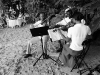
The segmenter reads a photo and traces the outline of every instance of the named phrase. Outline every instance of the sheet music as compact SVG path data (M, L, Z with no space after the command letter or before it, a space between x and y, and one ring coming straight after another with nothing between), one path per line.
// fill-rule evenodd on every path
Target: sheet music
M54 31L56 32L52 31L56 29L49 29L48 31L49 35L53 42L54 41L55 41L63 39L63 38L59 33L58 31ZM67 37L67 32L61 30L61 32L65 35L63 36Z

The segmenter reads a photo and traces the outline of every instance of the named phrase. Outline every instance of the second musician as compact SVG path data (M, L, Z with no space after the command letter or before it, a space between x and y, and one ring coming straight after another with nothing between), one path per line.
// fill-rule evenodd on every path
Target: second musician
M31 56L32 56L31 53L31 48L32 44L37 42L38 41L42 38L43 42L43 49L46 54L47 54L47 42L49 38L49 36L47 35L43 35L45 36L40 37L42 36L34 37L32 37L28 42L26 53L25 58L27 58ZM45 15L44 13L40 13L39 18L41 19L29 27L32 28L30 29L35 28L42 27L47 25L46 22L43 22L45 18L44 19ZM44 58L46 58L45 56Z

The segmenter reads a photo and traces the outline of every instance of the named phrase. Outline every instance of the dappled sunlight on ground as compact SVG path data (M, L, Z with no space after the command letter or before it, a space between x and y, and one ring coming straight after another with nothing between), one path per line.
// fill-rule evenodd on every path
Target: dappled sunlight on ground
M67 71L64 71L65 70L67 70L66 67L64 70L61 68L58 67L57 64L50 59L46 60L47 59L43 60L41 60L35 65L37 66L33 66L34 62L35 62L37 57L41 54L42 50L41 49L41 45L40 41L37 42L33 44L32 48L32 52L33 56L27 59L23 58L23 56L25 53L25 51L27 47L27 41L30 40L31 36L31 34L29 30L29 28L30 27L26 26L25 27L13 29L9 28L4 29L0 29L0 75L66 75L68 74ZM86 57L86 60L88 64L93 66L95 64L99 64L100 59L100 55L98 51L100 51L100 47L98 46L91 46L91 47ZM51 42L49 40L48 44L48 48L50 50L48 50L49 52L55 49L53 48L57 49L58 46L59 48L59 46L58 42ZM51 44L51 43L54 44L52 46ZM55 47L51 47L53 46ZM52 54L51 52L50 54Z

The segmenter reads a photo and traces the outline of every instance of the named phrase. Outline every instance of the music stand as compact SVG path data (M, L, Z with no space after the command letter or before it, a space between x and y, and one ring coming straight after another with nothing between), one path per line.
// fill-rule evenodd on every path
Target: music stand
M43 56L43 60L44 59L46 59L44 57L52 59L54 61L57 63L57 62L44 52L43 47L43 43L42 36L44 35L48 35L48 31L49 27L48 26L42 27L30 29L30 31L32 34L32 36L36 37L37 36L41 36L42 49L42 54L40 56L33 65L34 67L38 61L39 61L42 56Z

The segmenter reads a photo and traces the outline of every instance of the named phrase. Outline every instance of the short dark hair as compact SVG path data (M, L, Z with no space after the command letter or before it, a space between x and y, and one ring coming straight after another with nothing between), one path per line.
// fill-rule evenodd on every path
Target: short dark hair
M72 18L72 10L69 10L65 13L68 14L69 18Z
M74 19L81 22L82 19L84 19L83 13L82 15L80 12L78 12L74 14L73 17Z
M2 14L1 13L1 17L4 17L6 15Z

